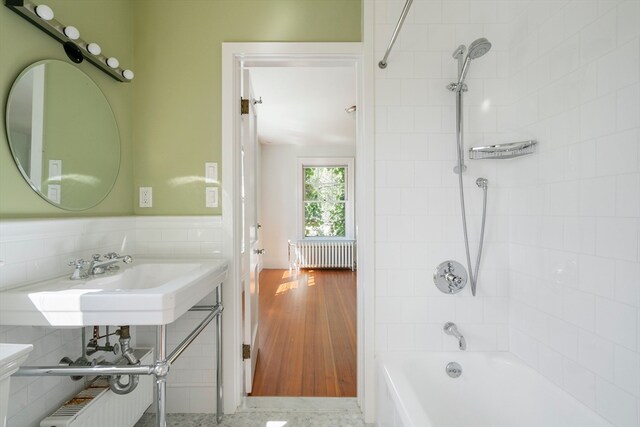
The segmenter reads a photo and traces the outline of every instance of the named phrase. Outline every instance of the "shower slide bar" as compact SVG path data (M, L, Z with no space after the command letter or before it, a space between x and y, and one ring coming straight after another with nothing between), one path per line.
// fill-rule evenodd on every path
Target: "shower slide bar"
M407 0L404 6L397 24L393 32L392 37L389 43L384 56L382 60L380 60L378 64L379 68L384 69L387 67L387 60L399 33L406 17L412 4L413 0Z
M102 365L80 366L28 366L22 367L13 375L18 376L94 376L127 375L154 375L156 382L156 427L166 427L166 378L171 365L186 349L209 324L212 320L216 320L217 398L217 408L216 419L219 424L222 419L223 402L222 397L222 354L221 349L222 327L220 318L224 308L221 301L221 294L220 285L216 290L216 305L193 306L189 311L205 311L209 313L196 328L180 343L170 355L166 355L167 338L166 333L166 325L157 325L156 363L152 365Z

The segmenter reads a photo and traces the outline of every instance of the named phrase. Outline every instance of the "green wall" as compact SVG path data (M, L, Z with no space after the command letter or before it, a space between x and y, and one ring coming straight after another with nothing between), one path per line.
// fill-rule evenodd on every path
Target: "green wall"
M289 42L361 41L361 0L46 0L60 21L78 27L83 38L97 41L106 53L117 56L122 64L135 71L136 77L131 84L118 83L87 62L77 66L93 79L105 94L115 113L122 142L122 161L117 182L108 197L96 207L82 212L64 211L51 205L35 194L21 176L11 157L4 130L0 133L0 218L16 218L91 215L186 215L219 214L221 209L204 209L204 161L221 161L221 43L256 41ZM13 81L24 68L36 61L50 58L68 61L59 43L4 6L0 6L0 96L3 106L0 122L4 129L6 100ZM154 208L137 208L139 186L153 186Z
M186 215L219 214L221 209L204 208L204 161L221 161L221 42L344 42L361 41L361 0L136 0L135 5L135 36L136 78L134 85L134 187L153 186L153 208L134 208L137 215ZM223 164L218 170L221 177Z
M122 161L117 181L113 189L106 199L94 208L80 212L65 211L49 204L32 191L15 166L6 139L5 123L7 98L13 82L22 70L32 63L44 59L60 59L72 64L65 55L61 44L7 8L3 0L0 9L0 97L2 101L0 143L0 218L21 218L32 217L129 215L133 213L133 188L131 152L132 138L132 85L117 82L86 61L78 65L101 89L112 107L119 127L121 142ZM46 4L52 7L58 20L66 24L77 26L84 39L99 42L105 53L118 57L123 65L135 69L133 50L133 3L129 0L94 0L88 1L66 0L47 0Z

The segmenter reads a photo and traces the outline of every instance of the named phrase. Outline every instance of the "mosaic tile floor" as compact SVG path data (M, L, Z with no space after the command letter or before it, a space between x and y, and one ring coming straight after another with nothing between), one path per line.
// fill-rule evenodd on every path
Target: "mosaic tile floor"
M240 412L233 415L226 415L220 425L216 423L214 414L168 414L168 427L174 427L257 427L366 427L362 414L352 413L326 413L298 412ZM155 427L155 416L151 414L145 414L135 427Z

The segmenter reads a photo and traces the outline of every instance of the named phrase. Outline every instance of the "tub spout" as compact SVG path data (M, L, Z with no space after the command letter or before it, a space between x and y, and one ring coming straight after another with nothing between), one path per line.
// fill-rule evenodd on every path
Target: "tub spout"
M464 337L464 336L461 335L459 338L459 346L460 350L466 350L466 341Z
M466 341L464 337L458 330L457 326L452 322L446 322L443 329L446 334L451 335L458 339L459 343L459 349L464 351L465 349L466 351Z

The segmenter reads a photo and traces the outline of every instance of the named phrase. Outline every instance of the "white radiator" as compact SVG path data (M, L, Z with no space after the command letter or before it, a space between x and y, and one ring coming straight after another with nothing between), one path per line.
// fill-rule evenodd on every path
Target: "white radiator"
M305 268L348 268L355 272L356 268L356 241L352 240L337 240L331 241L321 240L299 240L295 242L289 241L289 260L290 268L296 269Z
M125 395L118 395L109 389L108 381L103 377L97 379L48 417L41 421L40 427L127 427L134 426L153 401L153 375L140 375L138 385L134 391ZM135 354L141 361L142 365L149 365L154 363L152 349L140 349L135 349Z

